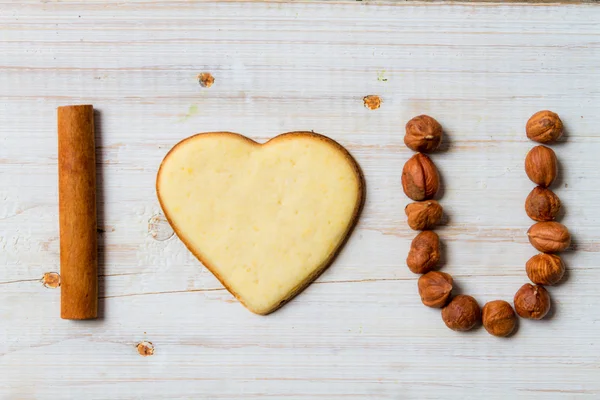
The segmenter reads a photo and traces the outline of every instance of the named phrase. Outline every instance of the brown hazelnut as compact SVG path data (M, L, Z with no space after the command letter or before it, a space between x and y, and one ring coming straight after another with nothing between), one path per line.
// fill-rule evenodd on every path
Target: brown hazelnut
M542 143L548 143L559 139L563 133L563 124L559 117L556 113L545 110L536 113L527 121L526 128L526 133L528 138L534 141Z
M433 198L439 187L439 178L437 169L429 157L421 153L417 153L406 162L403 168L402 175L402 184L405 194L414 201L420 201Z
M416 230L425 230L431 228L441 220L443 212L441 205L436 200L428 200L421 202L416 202L409 204L405 207L405 212L408 218L407 222L411 229Z
M413 273L422 274L430 271L436 266L440 259L440 243L438 235L432 231L423 231L416 236L412 241L409 253L406 261L409 268Z
M550 221L555 219L561 207L561 202L558 196L549 189L537 186L530 193L526 199L525 208L527 215L532 219L536 221Z
M406 133L404 137L404 143L411 149L418 152L432 152L438 148L442 139L442 126L433 118L426 115L420 115L410 120L406 125Z
M526 271L529 278L533 283L541 285L553 285L560 281L564 275L565 269L564 265L561 259L558 255L541 253L530 258L526 264Z
M418 284L418 290L423 304L429 307L438 308L445 306L450 296L453 286L453 278L447 273L435 271L431 271L419 277Z
M473 297L466 295L456 295L447 306L442 309L442 318L448 328L457 331L468 331L481 321L481 311L479 305Z
M523 318L534 319L538 320L544 318L550 309L551 303L549 294L543 286L534 285L527 283L520 288L515 295L514 300L514 307L517 314Z
M487 332L494 336L505 337L511 334L516 326L517 321L517 317L512 307L508 302L501 300L494 300L496 301L491 301L485 304L482 310L482 317L483 325Z
M552 253L566 250L570 245L571 241L571 237L566 227L558 222L552 221L546 222L539 222L531 226L527 232L530 243L538 250L545 253Z
M543 145L539 145L531 149L526 156L525 161L525 170L527 175L531 181L543 187L547 187L550 186L557 176L557 159L553 150Z

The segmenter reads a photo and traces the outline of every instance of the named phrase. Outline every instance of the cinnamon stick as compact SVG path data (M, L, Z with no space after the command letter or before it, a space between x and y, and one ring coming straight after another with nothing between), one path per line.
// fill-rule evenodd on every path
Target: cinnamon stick
M58 107L58 157L59 193L60 253L61 297L61 319L90 319L97 318L98 296L97 249L96 184L94 120L92 105L76 105Z

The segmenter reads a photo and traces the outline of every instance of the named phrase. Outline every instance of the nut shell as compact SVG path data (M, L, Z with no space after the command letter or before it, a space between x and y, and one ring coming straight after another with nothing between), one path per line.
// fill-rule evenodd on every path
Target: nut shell
M526 264L526 271L529 278L533 283L540 285L553 285L559 282L565 274L565 267L559 255L540 253L530 258Z
M527 121L526 128L526 133L529 139L542 143L548 143L559 139L563 133L563 124L558 115L552 111L544 110L536 113Z
M432 152L438 148L442 139L442 126L433 118L426 115L420 115L408 121L405 128L406 132L404 138L405 145L411 149L418 152Z
M433 198L437 192L439 187L439 177L437 169L429 157L421 153L417 153L406 162L403 168L402 175L402 184L404 192L408 197L415 201L420 201Z
M553 150L543 145L539 145L531 149L526 156L525 161L525 170L527 175L531 181L543 187L547 187L551 185L557 177L558 165L556 156Z
M473 297L466 295L456 295L447 306L442 309L442 318L448 328L457 331L467 331L471 329L481 321L481 310L477 302Z
M445 306L450 296L453 286L453 278L447 273L436 271L431 271L421 276L418 281L418 290L423 304L429 307L438 308Z
M550 221L555 219L561 207L561 202L558 196L548 189L538 186L532 190L526 199L525 204L525 210L528 216L533 220L542 222L545 221Z
M549 221L547 222L539 222L531 226L527 232L530 243L538 250L544 253L551 253L563 251L569 247L571 242L571 238L570 234L565 226L555 221Z
M423 274L428 272L436 266L440 259L440 243L438 235L432 231L423 231L416 236L411 243L410 250L406 261L409 268L413 273L419 274Z
M539 320L545 317L549 311L551 306L550 296L546 289L542 286L534 285L527 283L520 288L515 295L514 300L514 307L517 314L523 318Z
M430 229L438 223L442 219L443 211L442 207L436 200L426 200L428 201L409 203L404 210L408 218L407 221L410 228L414 230L425 230Z
M511 334L516 326L517 322L517 316L511 305L507 302L502 300L494 300L496 301L491 301L485 304L482 310L482 317L483 325L487 332L494 336L505 337Z

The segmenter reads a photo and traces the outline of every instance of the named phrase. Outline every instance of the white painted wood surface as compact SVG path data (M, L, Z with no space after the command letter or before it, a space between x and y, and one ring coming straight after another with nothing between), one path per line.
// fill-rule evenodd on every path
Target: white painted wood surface
M66 1L4 1L0 8L0 399L482 399L598 399L600 395L599 153L600 149L600 7L589 5L474 5L338 3L250 3ZM155 173L163 156L177 141L198 131L231 130L261 140L289 130L314 130L338 140L352 152L364 169L368 186L367 203L356 231L335 264L292 303L267 318L253 315L236 302L186 250L176 237L158 242L148 232L148 222L159 210L154 190ZM554 300L553 317L540 322L522 321L518 334L507 340L494 339L482 329L462 335L446 329L437 311L423 307L416 292L416 277L403 265L413 233L406 227L399 171L411 153L403 146L403 126L408 119L423 112L438 118L449 134L445 151L433 156L444 180L442 203L451 218L439 232L445 244L446 272L453 274L464 292L474 295L480 303L499 298L509 300L526 279L524 263L534 253L524 234L530 224L522 205L532 186L521 167L530 143L523 130L528 116L541 109L554 109L563 119L569 134L555 149L561 163L561 176L554 188L564 203L566 224L574 235L575 249L565 254L569 276L563 284L549 289ZM101 203L101 320L84 322L61 321L59 317L59 289L46 289L39 281L44 273L58 270L56 106L91 102L99 111L98 161ZM362 97L374 93L384 99L380 110L364 109ZM217 79L211 88L200 87L195 76L207 70ZM138 356L136 344L145 340L155 344L154 356Z

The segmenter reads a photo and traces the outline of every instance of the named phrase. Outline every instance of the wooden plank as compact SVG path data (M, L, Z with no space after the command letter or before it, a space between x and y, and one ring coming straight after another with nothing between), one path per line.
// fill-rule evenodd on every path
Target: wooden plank
M600 183L597 165L600 87L600 8L592 5L461 4L341 2L316 3L117 1L0 2L0 334L0 399L82 398L91 399L335 399L598 398L600 391L598 226ZM256 317L240 306L174 237L159 242L148 233L148 221L160 212L154 189L155 173L164 154L179 140L195 132L228 129L262 141L287 130L315 130L343 143L362 165L368 184L367 203L358 227L336 263L297 299L269 317ZM517 335L507 340L494 339L482 329L463 335L446 329L437 311L423 308L416 292L416 277L403 265L413 234L406 225L400 171L411 153L402 143L405 122L421 112L438 118L448 133L444 151L432 156L444 178L442 203L450 219L438 231L444 243L445 271L456 277L462 291L484 302L498 298L509 300L526 278L523 265L534 252L524 234L531 222L523 211L523 201L532 187L523 170L523 158L530 147L523 130L528 116L543 108L558 111L568 129L565 140L555 147L562 173L554 189L564 203L566 224L574 235L575 249L564 255L569 275L564 283L550 289L555 311L547 321L522 321ZM45 288L39 280L45 272L58 271L56 106L90 102L99 110L98 141L100 213L101 320L78 323L59 320L59 289ZM383 105L375 111L362 107L364 95L380 95ZM135 344L145 340L156 346L154 356L140 357ZM211 71L216 81L210 89L199 86L196 75Z

